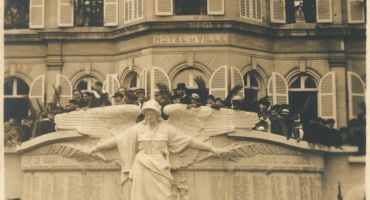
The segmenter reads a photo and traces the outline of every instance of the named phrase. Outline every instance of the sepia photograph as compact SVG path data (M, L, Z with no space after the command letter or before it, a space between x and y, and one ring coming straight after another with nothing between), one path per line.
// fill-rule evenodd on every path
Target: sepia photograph
M366 200L366 194L366 30L366 0L0 0L3 62L1 66L3 127L3 187L0 199L9 200Z

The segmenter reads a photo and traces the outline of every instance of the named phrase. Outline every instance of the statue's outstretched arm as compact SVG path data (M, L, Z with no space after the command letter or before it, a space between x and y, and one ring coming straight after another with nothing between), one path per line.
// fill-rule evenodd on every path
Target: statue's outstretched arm
M111 149L116 147L117 146L117 142L115 137L113 137L111 138L99 143L91 148L89 152L90 152L90 154L94 153L98 151Z
M209 151L215 153L218 157L221 152L221 150L210 145L195 138L193 138L190 143L189 146L189 147L201 150Z

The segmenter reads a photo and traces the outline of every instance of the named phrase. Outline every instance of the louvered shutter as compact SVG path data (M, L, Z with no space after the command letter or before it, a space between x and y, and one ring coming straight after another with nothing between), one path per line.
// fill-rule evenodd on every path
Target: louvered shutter
M58 10L57 15L58 19L57 19L59 28L60 27L73 27L74 23L73 16L74 18L74 9L73 0L58 0Z
M162 16L166 16L173 15L173 0L155 0L155 11L156 15Z
M365 83L364 83L359 75L353 72L348 72L347 77L348 84L349 98L349 115L350 119L352 119L357 118L358 114L360 114L362 111L359 106L361 103L365 102Z
M240 70L234 67L231 67L231 85L232 89L235 85L240 85L242 86L242 90L239 90L241 91L237 94L240 96L243 98L244 98L244 81L242 73L239 71Z
M261 20L262 18L262 0L252 0L252 6L253 14L253 18L256 19Z
M319 96L318 100L319 112L319 116L322 118L327 119L331 119L329 118L336 120L336 79L335 72L329 72L320 80L319 87Z
M347 0L347 4L348 22L351 23L365 23L365 4L364 0Z
M140 88L143 88L145 91L145 96L147 96L147 69L145 68L141 71L140 76Z
M30 87L29 96L34 108L39 111L39 107L37 103L36 98L40 103L42 106L44 102L45 86L45 75L40 75L33 81Z
M271 96L272 96L273 104L273 105L278 104L287 104L289 103L288 92L288 86L286 81L283 76L278 73L274 72L273 72L268 82L268 95Z
M143 18L144 8L144 0L136 0L137 4L137 8L136 6L137 12L137 18Z
M30 0L30 12L29 23L30 28L33 29L44 28L44 22L45 4L45 0Z
M244 17L249 17L249 15L247 16L247 12L246 7L247 7L246 5L248 0L239 0L240 12L240 16Z
M130 11L131 7L130 6L130 1L132 0L124 0L124 22L129 22L131 19Z
M117 92L120 86L119 79L118 81L117 74L107 74L106 77L106 79L103 85L104 91L108 93L110 97L114 95L115 92Z
M59 74L57 74L56 77L56 87L58 88L60 87L59 95L59 99L62 106L66 106L68 103L71 98L72 100L72 87L71 83L67 77L63 75Z
M159 91L158 90L156 85L158 82L162 82L164 84L170 89L171 87L171 82L166 72L159 68L155 67L151 70L151 98L154 98L155 92Z
M118 26L118 0L104 0L104 26Z
M332 1L330 0L316 0L316 18L318 23L328 23L333 21L332 14Z
M228 92L228 75L227 70L228 70L227 66L221 66L213 73L210 79L209 89L210 93L216 97L219 97L223 99L227 96Z
M271 22L276 23L286 23L285 3L285 0L270 0L270 10Z
M207 11L208 15L224 15L225 11L224 13L224 0L207 0Z

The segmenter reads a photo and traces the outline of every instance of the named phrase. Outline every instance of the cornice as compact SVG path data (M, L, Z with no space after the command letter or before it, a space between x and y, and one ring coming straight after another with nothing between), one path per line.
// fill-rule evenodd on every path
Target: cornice
M88 28L50 29L45 29L37 31L34 30L18 32L4 32L5 42L38 42L52 40L107 40L128 39L137 35L144 34L151 32L212 32L217 31L230 32L237 32L253 34L261 36L275 38L290 37L294 38L309 37L316 37L320 38L333 37L356 37L365 38L366 30L363 26L333 25L325 25L319 24L310 28L294 28L283 26L266 26L251 24L243 22L230 20L223 21L149 21L126 27L111 28L105 27Z

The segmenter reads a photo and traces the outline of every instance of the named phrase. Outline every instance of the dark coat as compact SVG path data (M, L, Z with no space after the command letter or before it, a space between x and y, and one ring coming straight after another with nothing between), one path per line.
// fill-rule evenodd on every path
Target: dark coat
M55 124L50 120L41 120L39 123L38 132L37 136L53 132L55 131Z
M32 137L32 128L30 126L22 124L21 126L20 124L20 135L18 139L20 142L24 142L28 140Z
M109 94L107 93L99 93L100 97L98 98L94 95L96 94L92 94L88 105L89 108L93 108L103 106L108 106L112 105L110 101L109 100Z
M186 95L180 98L180 103L183 104L190 104L191 102L191 97L190 97Z

